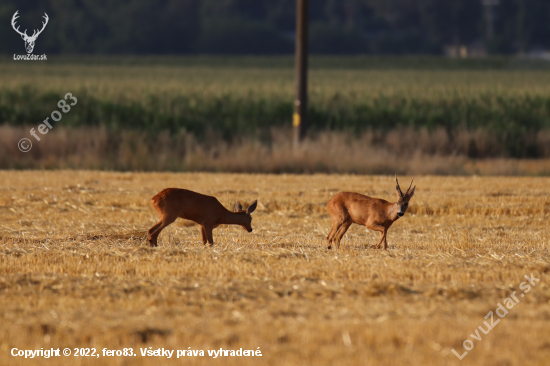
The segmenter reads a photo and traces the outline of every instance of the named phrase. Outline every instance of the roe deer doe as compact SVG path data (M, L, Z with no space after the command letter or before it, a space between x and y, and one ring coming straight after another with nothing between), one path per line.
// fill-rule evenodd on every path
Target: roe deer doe
M358 193L346 192L342 192L333 197L327 204L327 208L332 218L332 228L327 238L328 244L328 249L332 248L333 241L339 249L341 239L344 235L352 223L363 225L372 230L381 232L380 242L374 248L378 249L383 241L385 250L387 250L387 243L386 238L387 232L390 227L396 220L404 215L410 200L414 194L416 186L411 189L412 181L405 195L401 190L396 176L396 186L397 202L391 203L383 199L373 198Z
M257 208L257 199L248 207L246 211L242 210L241 204L238 201L235 206L236 212L232 212L226 209L215 197L205 195L188 190L175 188L167 188L160 192L151 199L151 203L153 207L157 212L160 218L159 222L148 230L148 240L151 247L158 247L157 240L158 236L163 229L175 221L178 217L193 221L201 226L201 235L203 246L208 242L212 247L213 239L212 230L222 224L233 225L239 225L249 232L252 232L251 221L252 220L251 213Z

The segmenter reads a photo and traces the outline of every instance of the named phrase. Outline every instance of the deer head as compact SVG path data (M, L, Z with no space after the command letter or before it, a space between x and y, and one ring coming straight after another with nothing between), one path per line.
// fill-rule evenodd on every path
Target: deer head
M34 48L35 42L37 38L43 31L47 24L49 19L46 13L43 17L45 18L45 22L42 22L43 25L41 30L34 30L32 36L28 36L26 32L27 30L23 32L19 31L19 25L16 29L16 20L19 16L17 10L16 13L13 15L11 23L14 30L19 34L20 34L25 43L25 48L28 54L32 53Z
M397 216L402 217L407 209L410 200L414 194L416 186L411 189L411 188L414 178L411 181L410 185L405 194L403 194L399 185L397 177L395 177L396 179L396 191L398 198L397 204L398 208Z
M256 200L245 210L244 211L241 204L238 200L235 205L235 212L242 215L242 222L241 226L246 230L249 232L252 232L251 222L252 220L251 213L256 209L257 205L257 200Z

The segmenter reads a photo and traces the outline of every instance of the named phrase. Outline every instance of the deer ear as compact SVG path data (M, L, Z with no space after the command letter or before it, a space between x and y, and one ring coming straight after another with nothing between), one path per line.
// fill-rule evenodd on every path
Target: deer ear
M242 206L240 202L238 200L235 205L235 210L236 212L241 211L242 211Z
M257 200L256 200L247 208L246 212L247 214L251 214L256 209L257 205Z
M412 198L413 194L414 196L416 186L414 186L407 195L408 199Z

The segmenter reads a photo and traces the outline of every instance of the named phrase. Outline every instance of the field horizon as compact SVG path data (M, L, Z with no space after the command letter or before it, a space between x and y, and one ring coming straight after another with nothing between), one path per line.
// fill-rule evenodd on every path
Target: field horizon
M352 191L395 201L394 176L311 174L144 173L66 170L38 171L0 171L0 363L12 365L91 365L152 364L299 365L545 365L550 355L549 335L550 305L550 226L550 177L474 177L415 176L416 192L408 212L391 227L388 234L389 251L371 249L379 235L355 224L349 229L339 250L326 250L326 236L331 226L325 203L338 191ZM214 247L202 247L197 225L180 219L161 232L158 248L148 248L145 233L158 219L149 203L151 197L165 187L185 188L216 196L228 209L239 199L244 207L258 198L258 208L252 215L252 234L231 226L214 229ZM56 357L48 359L26 359L9 355L12 349L87 348L120 350L130 347L138 354L141 348L180 350L261 349L262 357L187 357L183 360L152 357ZM501 319L495 310L515 295L519 299ZM487 314L491 311L499 323L485 335ZM539 280L525 292L526 275ZM451 350L463 354L472 343L462 362ZM412 176L399 176L400 182L409 182Z

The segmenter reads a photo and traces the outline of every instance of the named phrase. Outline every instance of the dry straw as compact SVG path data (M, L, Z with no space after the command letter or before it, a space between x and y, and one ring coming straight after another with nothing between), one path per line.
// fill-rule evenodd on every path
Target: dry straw
M545 364L548 358L549 247L550 179L541 178L416 177L417 191L405 216L394 224L388 238L389 251L365 249L376 242L378 235L356 225L350 229L339 251L326 251L326 237L331 223L324 205L337 191L348 190L391 200L395 198L393 176L315 175L271 175L138 173L117 173L82 171L0 171L0 348L0 364L28 365L31 361L9 356L11 348L89 347L114 349L148 347L174 349L262 349L262 359L225 358L223 364L348 365L352 364L437 365L457 363L450 349L457 348L493 305L516 289L525 274L533 273L542 280L522 302L468 357L468 364ZM213 248L202 247L197 226L179 220L161 233L158 250L147 247L145 231L157 220L148 199L167 186L183 187L214 195L229 208L238 199L245 205L258 198L260 204L252 220L253 234L236 227L221 227L215 230L216 243ZM121 364L122 357L79 360L63 357L55 360L58 365L91 364ZM133 364L152 365L169 361L137 356ZM212 359L185 359L187 364L210 364Z

